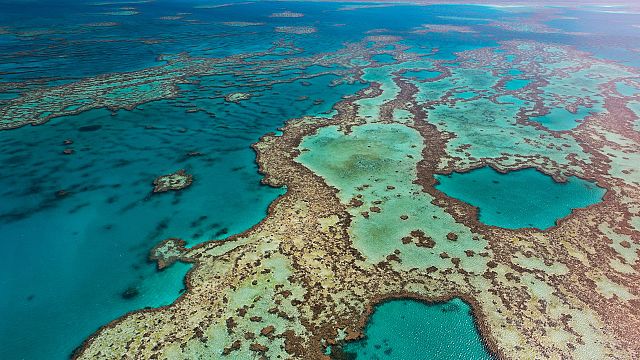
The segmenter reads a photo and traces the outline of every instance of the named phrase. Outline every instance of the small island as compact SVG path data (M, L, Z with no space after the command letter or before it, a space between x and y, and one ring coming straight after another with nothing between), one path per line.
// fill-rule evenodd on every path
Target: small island
M172 190L176 191L181 190L191 185L193 181L193 175L187 174L185 170L179 170L173 174L162 175L156 178L153 182L154 188L152 193L159 193L166 192Z
M249 93L240 92L236 92L236 93L227 94L225 97L225 101L237 103L241 101L250 99L253 95Z

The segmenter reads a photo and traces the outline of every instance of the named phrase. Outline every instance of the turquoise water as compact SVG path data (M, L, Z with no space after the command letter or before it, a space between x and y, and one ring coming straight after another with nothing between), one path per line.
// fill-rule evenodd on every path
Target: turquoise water
M263 219L268 205L285 191L261 185L251 144L292 117L329 113L335 103L363 88L365 84L333 84L336 75L317 76L304 83L284 81L297 73L314 74L328 69L316 68L285 70L259 78L241 70L196 79L198 84L181 85L182 92L177 98L144 104L131 111L93 110L38 126L0 132L0 195L0 236L3 249L0 258L0 359L63 359L96 329L128 311L169 304L183 292L183 277L191 266L179 263L160 273L146 260L149 249L167 237L182 237L191 245L240 233ZM400 34L410 51L429 55L435 47L438 53L425 59L456 59L455 53L513 39L558 40L557 35L527 35L486 27L478 34L445 33L411 34L424 23L466 26L477 24L479 19L513 19L514 13L484 6L405 6L338 11L344 4L307 2L241 2L218 8L194 8L205 1L160 1L94 5L86 1L0 1L0 106L20 93L46 86L59 85L94 75L137 70L159 65L157 55L186 53L191 56L218 57L268 50L276 43L293 43L305 56L334 51L383 29L389 34ZM153 178L183 168L196 177L192 186L180 192L150 195ZM581 114L538 119L547 126L562 129L574 127ZM315 34L299 35L274 33L275 26L317 27ZM224 102L220 94L249 90L254 96L237 104ZM590 50L589 37L579 36L559 39ZM270 18L269 14L286 10L304 13L303 18ZM132 16L107 15L123 6L134 6L139 14ZM280 47L262 58L277 61L289 58ZM597 53L604 56L619 46L601 40ZM405 72L425 81L440 74L434 71ZM539 183L544 188L573 189L576 179L565 185ZM582 194L571 189L565 213ZM231 21L254 22L255 26L231 27L223 23ZM165 21L162 18L186 12L185 21ZM485 198L480 215L491 218L489 201ZM460 89L455 96L468 99L478 94ZM386 64L395 60L389 55L379 55L373 59ZM126 299L121 294L132 287L139 295ZM118 26L88 26L100 22L118 22ZM75 155L62 155L66 147L75 149ZM263 85L273 79L283 79L279 85ZM229 1L210 0L205 4L222 4ZM58 190L68 191L68 196L55 196ZM73 139L73 145L63 145L64 139ZM202 155L186 156L194 150Z
M388 54L378 54L380 55L375 55L371 57L372 59L373 60L379 63L385 64L390 63L392 63L396 61L394 57L392 55Z
M334 85L335 76L321 76L304 81L286 82L295 73L312 73L328 70L319 66L303 70L286 70L258 79L251 73L228 73L197 79L200 83L181 86L183 92L178 98L145 104L129 111L94 110L55 120L40 126L0 132L0 158L4 171L1 177L0 230L4 250L0 255L0 359L64 359L94 330L129 311L169 304L180 295L189 265L177 264L159 273L147 259L148 251L166 237L181 237L191 245L212 239L219 239L242 232L263 219L268 205L285 190L262 186L250 145L291 118L330 112L335 103L365 87L361 83ZM6 26L11 33L0 37L0 82L41 80L2 93L3 101L33 87L67 83L83 77L118 71L132 71L158 65L157 55L186 52L192 56L218 57L267 50L277 41L293 42L306 56L340 49L346 41L360 41L369 30L381 26L394 30L409 30L430 17L449 13L448 8L427 9L402 7L394 10L366 9L356 12L335 12L341 4L256 2L194 11L196 3L164 1L131 4L141 13L134 16L100 15L100 11L113 10L117 5L91 5L73 1L38 5L0 2L0 31ZM151 195L151 183L156 176L184 168L195 177L193 185L182 192ZM306 36L274 33L273 28L280 25L315 26L319 32ZM219 94L249 90L254 96L237 104L226 103ZM270 18L269 14L289 9L306 14L302 19ZM158 19L185 11L194 23ZM244 21L264 24L246 27L223 26L224 21ZM50 29L54 35L24 37L32 29ZM290 57L275 50L267 59L277 61ZM93 27L85 24L116 21L119 26ZM458 43L447 39L434 40L458 50ZM121 295L128 289L135 289L138 295L127 299ZM259 85L278 78L284 82L271 86ZM67 146L76 150L74 155L61 154ZM58 190L69 191L69 196L56 197ZM389 55L375 58L380 61L393 61ZM73 139L73 145L63 146L64 139ZM195 151L203 155L186 156Z
M145 104L132 111L121 111L114 115L102 109L53 120L43 125L0 132L0 160L8 176L0 176L0 224L4 244L0 264L0 313L4 315L0 327L0 359L63 359L96 329L129 311L171 304L184 289L183 279L190 265L177 264L162 272L156 271L155 265L146 261L149 249L167 237L181 237L191 245L212 239L220 239L244 231L263 219L269 204L285 191L261 185L252 145L264 134L280 127L286 119L328 112L343 95L352 94L365 86L359 83L330 86L336 76L325 75L302 82L278 84L265 89L253 87L255 97L237 104L209 98L220 86L218 77L203 79L197 88L190 88L188 94L174 99ZM183 168L195 176L194 184L183 191L151 195L151 182L156 177ZM122 298L122 293L134 287L139 295L129 299ZM204 110L186 115L185 108L196 106ZM73 156L61 154L66 147L75 149ZM55 195L58 190L66 190L70 195L60 198ZM201 152L201 156L186 156L191 151ZM73 139L73 145L63 145L64 139ZM304 100L296 100L301 94L309 97ZM226 87L225 91L235 91L234 87Z
M569 177L566 183L557 183L551 177L531 168L509 172L505 175L489 167L485 167L464 173L453 173L449 175L437 175L436 179L440 182L436 188L451 197L461 200L479 208L479 220L484 224L511 229L526 228L546 229L555 225L556 221L570 214L571 210L588 206L600 202L606 191L591 182L575 177Z
M346 344L342 350L360 360L377 359L420 360L440 360L471 359L475 360L492 359L491 355L486 350L475 326L470 306L457 297L447 302L430 304L413 300L392 300L377 306L371 316L365 329L365 339Z
M507 81L505 84L505 89L510 91L514 91L519 90L527 86L531 81L527 79L514 79Z
M424 69L419 70L407 71L403 74L403 77L408 78L415 78L419 80L430 80L435 78L442 74L438 71L429 70L425 69Z
M231 132L222 133L215 127L202 131L209 118L205 116L182 117L183 111L160 102L132 112L125 112L113 117L105 110L96 110L45 124L37 130L26 128L0 133L0 144L2 163L13 163L5 169L23 180L17 185L10 176L0 179L5 200L0 207L3 237L6 241L0 264L0 311L5 314L0 329L3 345L0 349L0 358L15 358L10 354L18 354L29 359L64 358L87 336L100 326L129 311L149 306L167 305L176 299L183 287L183 279L188 266L181 264L158 273L153 264L146 262L147 253L154 244L169 236L182 237L191 243L223 237L240 232L258 222L264 216L267 205L284 191L260 185L252 149L239 145L249 141L234 141ZM174 171L183 167L195 176L195 184L182 192L150 195L150 185L155 176ZM75 155L62 155L63 139L72 138ZM134 286L140 294L133 299L123 299L121 293ZM87 124L101 127L93 131L79 131ZM201 151L204 156L186 157L187 151ZM68 190L69 196L57 198L55 194L59 190ZM144 110L152 110L156 115L151 119L144 116ZM183 118L178 125L173 121L176 117ZM153 125L156 129L145 129L145 125Z
M456 93L453 95L457 98L464 99L469 99L474 97L478 95L476 92L471 91L468 91L464 92Z
M539 123L549 129L555 131L564 131L573 129L580 124L578 122L591 114L591 109L586 107L579 107L575 114L570 112L564 108L552 108L549 113L545 115L537 117L532 117L531 120Z
M635 121L633 126L634 130L640 132L640 101L634 101L630 103L629 102L628 106L635 114L637 118Z
M628 97L635 96L636 94L640 94L640 88L635 86L632 86L626 83L620 82L616 84L616 90L621 94L625 96L630 96Z

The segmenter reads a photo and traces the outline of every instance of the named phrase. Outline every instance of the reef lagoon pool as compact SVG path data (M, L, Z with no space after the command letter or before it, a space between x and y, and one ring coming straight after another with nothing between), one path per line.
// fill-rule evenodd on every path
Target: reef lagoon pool
M552 177L532 168L513 171L503 174L490 167L484 167L463 173L453 173L449 175L435 175L439 183L435 188L449 196L460 200L479 208L479 219L483 224L511 229L524 228L546 229L555 225L556 221L569 215L573 209L583 208L601 201L606 191L593 183L577 177L569 177L565 183L555 182Z
M475 326L470 306L458 297L446 302L429 304L424 302L408 299L391 300L378 305L371 316L365 330L365 335L363 339L348 343L342 348L346 356L358 359L390 359L415 360L422 359L439 360L472 359L476 360L493 359L486 349Z

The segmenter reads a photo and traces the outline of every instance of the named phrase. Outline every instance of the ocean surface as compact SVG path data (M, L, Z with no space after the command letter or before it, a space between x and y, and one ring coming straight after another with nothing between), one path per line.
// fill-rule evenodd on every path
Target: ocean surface
M334 104L368 86L357 82L334 84L335 75L318 75L327 69L312 66L292 75L289 68L270 74L270 80L306 75L308 79L265 85L251 73L210 75L181 86L177 97L145 103L130 110L96 109L53 119L43 125L0 131L0 242L0 359L64 359L95 330L130 311L170 304L184 291L183 279L191 265L178 263L161 272L147 259L149 250L168 237L181 237L191 246L209 240L218 240L243 232L264 218L268 205L287 190L262 185L251 145L266 133L276 131L290 118L331 113ZM437 59L454 59L456 52L497 44L500 40L531 39L572 45L603 58L639 66L627 41L638 37L640 29L631 27L632 18L622 15L613 22L598 21L608 14L586 10L570 14L579 20L550 22L560 33L528 33L487 26L495 19L517 21L523 13L494 7L457 5L405 6L343 10L344 3L294 2L160 1L153 2L9 1L0 2L0 107L30 90L71 83L92 76L141 70L164 64L158 57L164 54L214 58L265 51L279 43L292 43L305 56L335 51L372 33L402 34L407 50L425 54L438 47ZM573 208L588 205L603 196L599 189L576 178L562 185L531 169L504 175L484 169L440 178L440 190L480 208L480 220L495 226L547 228ZM378 306L367 329L367 340L349 346L362 360L379 353L380 358L407 358L417 345L432 359L487 358L466 304L458 300L435 305L397 299ZM151 194L155 177L182 169L195 176L193 186L179 192ZM482 36L457 33L407 34L423 24L434 24L482 27ZM513 202L495 202L504 197L526 203L527 197L518 196L521 187L540 196L522 212ZM237 103L227 102L219 94L249 91L255 96ZM315 27L312 34L292 34L273 31L281 26ZM592 38L562 33L583 31L586 23L597 24ZM300 12L304 17L286 18L269 16L283 11ZM434 78L438 73L426 71L411 75L421 79ZM540 211L540 198L548 212L532 220L531 211ZM515 90L527 85L524 79L507 85ZM465 191L472 185L486 190L479 195ZM267 56L277 62L288 58L275 52ZM395 61L381 55L377 62ZM73 149L73 155L63 155L64 149Z
M576 177L569 177L566 182L556 182L551 177L531 168L514 171L503 174L489 167L485 167L465 173L453 173L449 175L437 175L436 179L440 182L435 188L449 196L471 204L479 209L479 220L485 224L509 229L528 228L546 229L555 225L556 221L569 215L573 209L582 208L600 202L606 191L593 183Z
M365 338L349 343L342 350L356 359L439 360L471 359L478 360L489 360L493 358L487 351L477 332L471 313L470 306L458 297L449 301L441 303L429 304L414 300L393 300L385 302L377 306L371 316L365 329Z

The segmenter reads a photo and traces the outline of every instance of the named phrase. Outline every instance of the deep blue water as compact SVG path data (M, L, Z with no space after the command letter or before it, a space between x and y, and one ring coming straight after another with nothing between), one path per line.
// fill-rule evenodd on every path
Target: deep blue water
M640 59L637 52L637 45L640 41L640 28L636 27L638 23L638 15L631 13L605 13L601 11L618 10L625 10L624 8L610 9L585 6L577 9L565 10L560 14L568 17L547 22L551 26L569 32L580 32L590 34L590 36L576 36L571 38L570 43L601 58L618 61L636 67L640 67Z

